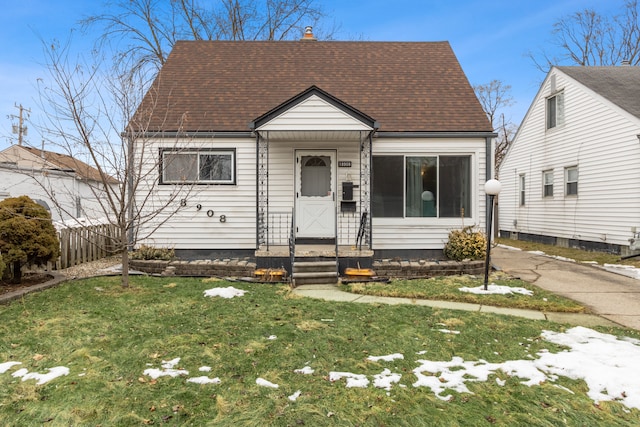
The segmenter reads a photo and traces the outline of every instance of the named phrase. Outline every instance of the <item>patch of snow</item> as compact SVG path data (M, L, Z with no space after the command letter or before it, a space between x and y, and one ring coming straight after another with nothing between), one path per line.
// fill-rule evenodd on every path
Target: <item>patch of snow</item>
M515 247L502 244L498 244L495 246L502 248L510 250L522 251L522 249L520 248Z
M640 279L640 269L633 266L628 265L612 264L604 264L602 268L607 271L615 273L636 279Z
M164 361L163 359L161 366L166 369L171 369L175 367L178 364L181 359L179 357L169 361Z
M279 388L279 385L277 384L272 383L262 378L257 378L256 380L256 384L260 386L272 388L276 388L275 389Z
M575 262L573 263L577 262L573 259L561 256L555 255L551 256L550 257L557 260L569 262Z
M165 368L163 369L151 368L143 371L143 374L148 376L152 378L152 379L156 379L163 376L177 377L178 376L189 376L189 371L182 369L169 369Z
M188 378L187 381L188 383L207 384L217 384L221 383L221 380L217 377L212 379L206 376L199 376L201 377L196 377Z
M386 361L391 361L399 359L401 360L405 359L403 355L399 353L395 353L393 354L382 356L371 356L367 357L367 360L372 361L381 361L379 360Z
M329 381L333 382L341 380L342 378L346 378L346 388L365 388L369 385L369 381L365 374L355 374L347 372L329 372Z
M390 391L393 384L395 384L399 382L401 378L401 374L396 373L392 373L389 369L385 369L381 374L374 375L374 380L373 385L377 388L381 388Z
M288 397L289 400L293 402L295 402L301 394L301 393L300 389L293 394L289 396Z
M21 363L22 362L10 361L9 362L5 362L0 364L0 374L4 373L12 367L16 365L20 365Z
M451 330L447 329L440 329L437 331L447 334L460 334L460 331Z
M276 335L272 335L267 338L269 340L276 340L277 338L277 336Z
M35 372L29 373L27 369L23 368L13 373L12 376L17 378L20 377L24 381L28 380L33 379L37 380L36 384L41 385L46 383L58 377L69 374L69 368L60 366L48 369L49 372L45 374Z
M533 291L523 288L497 285L494 283L492 283L487 286L487 290L485 290L483 285L473 288L465 287L459 288L459 291L464 292L476 294L503 294L501 295L514 294L533 295Z
M244 290L240 290L230 286L226 288L214 288L204 291L204 297L215 297L217 296L228 299L238 296L242 296L247 292Z
M294 372L295 373L307 375L312 374L316 371L315 370L308 366L303 367L305 368L299 369L295 369Z
M199 371L202 372L210 372L212 368L208 366L203 366L199 368Z

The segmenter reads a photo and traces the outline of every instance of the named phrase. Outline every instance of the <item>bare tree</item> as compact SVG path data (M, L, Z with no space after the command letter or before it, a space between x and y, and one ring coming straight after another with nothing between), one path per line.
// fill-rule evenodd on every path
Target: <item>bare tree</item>
M503 110L508 107L512 106L515 102L511 94L511 87L498 80L493 80L486 84L473 85L475 93L493 128L498 135L496 143L494 163L496 177L499 166L515 134L517 126L505 117Z
M176 40L282 40L300 37L305 26L309 25L314 26L326 17L320 6L316 5L315 0L221 0L214 2L191 0L120 0L110 7L109 13L95 15L81 21L85 28L98 26L101 30L100 43L116 41L123 43L119 49L120 59L125 59L136 68L152 65L158 70L164 63ZM325 38L331 38L333 30L321 35ZM315 28L317 34L323 31L319 28Z
M144 76L132 72L128 64L118 63L112 67L104 67L100 61L92 59L86 62L81 57L70 61L69 47L53 43L45 49L46 61L51 80L47 85L43 80L40 92L42 107L48 121L43 127L43 131L50 139L48 143L69 156L80 159L97 170L99 177L94 181L87 181L104 217L119 230L119 239L110 250L121 255L122 263L122 287L129 287L129 252L137 242L148 237L180 209L179 200L193 190L194 186L176 184L170 194L158 195L156 183L160 180L158 171L161 160L156 149L151 148L150 141L153 137L144 118L151 115L138 114L134 120L134 113L144 94ZM55 189L47 188L58 210L69 209L61 203L56 203ZM136 138L136 152L131 141L132 136ZM153 101L145 105L153 109ZM145 235L140 235L140 229L145 229Z
M638 0L625 0L621 7L620 13L610 16L604 15L594 9L587 8L559 19L553 26L551 43L560 50L558 54L551 54L546 50L541 50L537 55L529 51L528 55L538 69L546 73L552 65L606 66L618 65L625 61L632 65L640 64L640 28Z

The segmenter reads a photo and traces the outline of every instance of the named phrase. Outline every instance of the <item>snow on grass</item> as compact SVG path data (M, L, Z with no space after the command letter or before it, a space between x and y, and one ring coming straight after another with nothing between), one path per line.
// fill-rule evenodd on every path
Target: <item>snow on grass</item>
M244 290L240 290L230 286L225 288L214 288L204 291L204 297L220 297L228 299L238 296L242 296L247 292Z
M196 377L188 378L186 381L190 383L205 384L220 384L221 380L217 377L212 379L206 376L199 376L201 377Z
M399 383L401 378L401 374L396 373L392 373L389 369L385 369L382 373L374 375L374 384L373 382L374 387L379 388L386 389L384 390L390 391L393 384Z
M162 369L154 368L150 368L143 371L143 374L155 379L165 376L173 377L182 376L189 376L189 371L182 369L175 369L175 366L180 362L180 358L176 358L169 361L162 361L161 365Z
M483 285L474 288L464 287L459 288L459 291L464 292L482 295L483 294L499 294L503 295L514 294L533 295L533 291L523 288L497 285L494 283L492 283L487 286L487 290L485 290Z
M439 329L436 331L442 332L440 333L451 334L460 334L460 331L445 329Z
M299 369L295 369L294 372L295 373L307 375L313 374L315 371L315 370L308 366L303 367L305 368Z
M20 363L22 362L10 361L9 362L1 363L0 366L0 374L4 373L12 367L16 365L22 364Z
M262 378L257 378L256 380L256 384L263 387L274 388L276 389L280 386Z
M61 366L56 366L58 367L49 368L48 373L44 374L39 373L35 372L30 372L25 368L20 369L12 374L12 377L20 378L24 381L35 379L37 385L41 385L61 376L65 376L69 374L69 368Z
M293 394L289 396L288 397L289 400L293 402L295 402L301 394L301 390L298 390Z
M334 382L338 381L346 377L346 388L365 388L369 385L370 381L368 380L366 375L362 374L356 374L348 372L329 372L329 381Z
M372 361L381 361L379 360L386 361L391 361L399 359L401 360L405 358L404 357L403 355L399 353L395 353L393 354L382 356L371 356L367 357L367 360Z

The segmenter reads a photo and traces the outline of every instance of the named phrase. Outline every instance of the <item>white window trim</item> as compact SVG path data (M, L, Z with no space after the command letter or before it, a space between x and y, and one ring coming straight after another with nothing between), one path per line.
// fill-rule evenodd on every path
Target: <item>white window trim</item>
M542 172L542 197L545 198L553 198L554 194L554 176L553 171L551 168L550 170L546 170ZM551 194L547 196L546 191L547 185L549 185L551 189ZM550 184L547 184L546 179L546 178L549 174L551 176L551 180Z
M564 91L560 90L555 92L549 96L545 100L545 124L546 130L553 130L558 128L564 124ZM553 99L555 99L555 122L553 126L551 126L550 121L549 102Z
M207 148L203 149L189 149L167 148L161 148L160 151L161 160L160 183L169 185L176 184L184 184L207 185L211 184L224 185L236 185L236 149L225 149L221 148L211 149ZM165 171L164 167L165 161L165 155L173 155L171 154L197 155L198 163L195 167L198 172L198 178L195 180L169 180L165 179ZM231 177L227 180L200 180L199 175L200 155L205 155L210 154L231 155Z
M565 177L565 197L575 197L578 195L579 189L579 175L578 166L571 166L565 168L565 173L564 171ZM576 192L574 193L569 194L568 190L568 186L571 182L576 184ZM571 170L575 170L577 175L576 179L573 181L569 181L569 171Z

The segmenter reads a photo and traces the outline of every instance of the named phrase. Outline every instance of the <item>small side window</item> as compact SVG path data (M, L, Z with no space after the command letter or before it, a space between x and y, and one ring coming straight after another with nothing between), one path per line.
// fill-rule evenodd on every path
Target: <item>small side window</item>
M526 181L525 176L526 175L522 174L519 177L519 204L520 206L524 206L526 201L526 192L525 187Z
M548 171L544 171L543 174L543 197L553 197L553 172L554 171L550 170Z
M578 194L578 167L570 167L565 169L565 174L566 190L565 192L566 196L574 196Z

